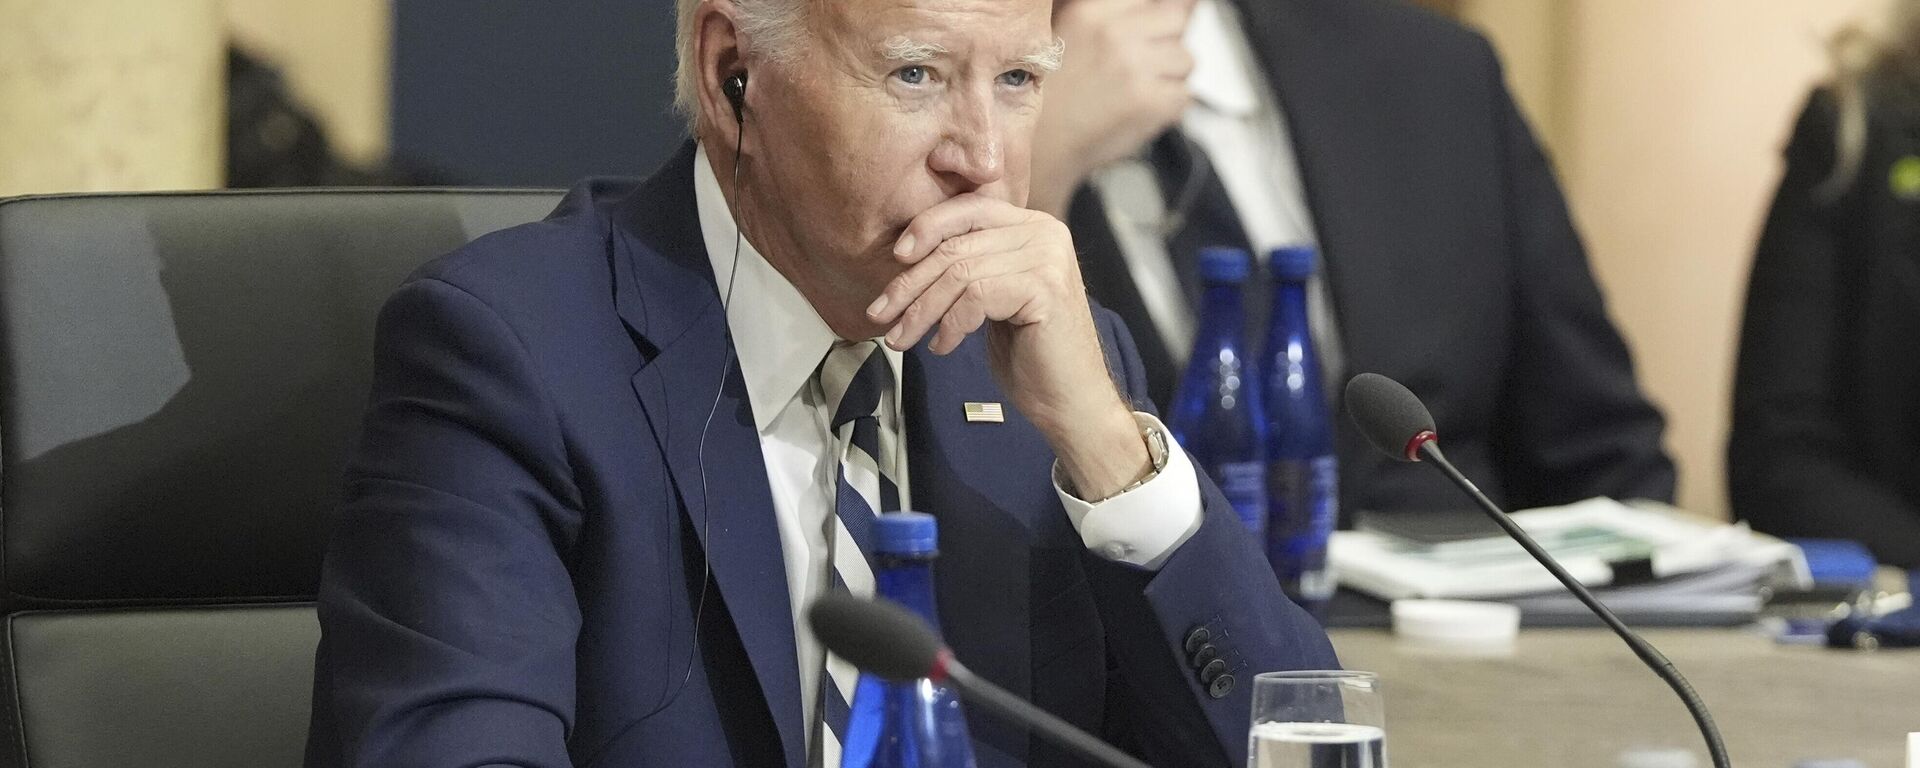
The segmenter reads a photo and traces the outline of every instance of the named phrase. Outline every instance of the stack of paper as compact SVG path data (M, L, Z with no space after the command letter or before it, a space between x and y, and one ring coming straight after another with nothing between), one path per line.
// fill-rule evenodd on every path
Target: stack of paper
M1807 586L1811 579L1797 547L1751 531L1743 524L1727 524L1690 515L1666 505L1642 503L1627 504L1600 497L1561 507L1519 511L1511 516L1572 575L1618 613L1750 615L1760 610L1765 584ZM1518 545L1499 533L1438 541L1407 538L1363 526L1361 530L1336 532L1329 548L1330 564L1341 585L1382 599L1419 598L1493 599L1517 603L1529 616L1584 613L1585 609L1541 566Z

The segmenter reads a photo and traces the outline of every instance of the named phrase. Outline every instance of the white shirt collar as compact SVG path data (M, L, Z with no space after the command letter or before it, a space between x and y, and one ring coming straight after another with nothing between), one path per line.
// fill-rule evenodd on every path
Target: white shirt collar
M721 296L727 297L727 320L758 431L765 433L776 416L804 390L821 361L838 338L806 298L743 237L739 237L737 265L734 258L738 228L703 145L696 148L694 192L704 242ZM897 388L901 374L901 354L883 346L891 362ZM729 272L734 272L730 297L728 287Z
M1254 79L1257 66L1236 10L1222 0L1199 0L1192 12L1183 39L1187 51L1193 56L1194 64L1188 79L1188 88L1200 106L1226 115L1247 116L1260 107L1259 84Z

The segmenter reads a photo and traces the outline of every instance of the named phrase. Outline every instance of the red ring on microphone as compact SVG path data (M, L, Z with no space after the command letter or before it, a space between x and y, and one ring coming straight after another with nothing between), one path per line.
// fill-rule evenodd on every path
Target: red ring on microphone
M932 666L929 670L928 679L936 683L945 682L949 675L949 664L954 660L950 649L942 648L937 653Z
M1437 434L1431 430L1422 430L1409 439L1406 445L1405 454L1407 460L1417 462L1421 460L1419 451L1424 445L1437 441Z

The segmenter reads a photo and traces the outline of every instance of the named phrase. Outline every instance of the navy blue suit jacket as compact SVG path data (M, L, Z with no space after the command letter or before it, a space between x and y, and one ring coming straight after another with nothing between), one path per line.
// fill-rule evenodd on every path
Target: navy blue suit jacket
M348 474L346 501L328 552L319 597L321 629L309 766L802 766L804 751L795 643L781 550L757 434L737 367L720 379L728 349L723 314L695 216L691 145L646 182L593 182L575 189L547 220L493 234L423 268L394 294L380 317L371 408ZM1163 764L1239 764L1255 671L1336 666L1323 631L1283 597L1265 563L1216 489L1204 482L1205 522L1157 574L1110 563L1087 552L1058 502L1048 476L1054 455L1033 426L1011 410L1004 425L965 423L963 401L1003 401L976 337L945 358L917 349L906 354L903 383L915 504L939 518L943 540L936 587L949 642L979 674ZM1071 764L1019 730L976 713L971 720L981 767ZM1135 400L1145 403L1142 367L1120 322L1102 310L1098 324L1117 379ZM1189 666L1183 644L1202 625L1239 683L1217 700ZM721 396L702 459L697 447L716 388ZM713 589L698 611L707 563Z

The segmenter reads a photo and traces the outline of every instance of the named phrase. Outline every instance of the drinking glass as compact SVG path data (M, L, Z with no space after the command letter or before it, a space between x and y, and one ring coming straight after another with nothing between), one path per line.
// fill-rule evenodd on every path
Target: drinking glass
M1314 670L1264 673L1254 677L1252 721L1249 738L1249 768L1386 768L1384 716L1379 680L1374 673L1360 671Z

